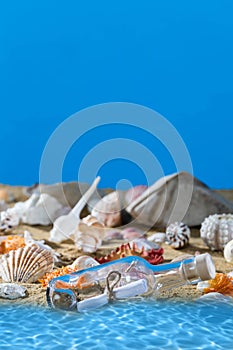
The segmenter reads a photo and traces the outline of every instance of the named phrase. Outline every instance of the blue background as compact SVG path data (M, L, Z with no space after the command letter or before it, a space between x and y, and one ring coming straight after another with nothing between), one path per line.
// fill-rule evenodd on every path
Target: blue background
M31 184L38 181L40 158L47 140L56 127L66 118L83 108L104 102L121 101L137 103L155 109L169 120L181 135L190 153L194 169L194 175L214 188L226 188L233 187L232 174L233 169L232 150L233 84L233 1L228 0L149 0L145 1L127 0L107 1L100 0L66 1L24 1L1 1L0 10L0 61L1 165L0 182L14 184ZM104 165L102 171L105 175L102 186L114 186L119 177L128 177L133 184L144 182L144 175L133 163L117 160L111 164ZM76 178L78 162L72 155L72 149L64 165L63 179L67 181ZM161 147L153 149L161 163L166 174L174 171L174 165ZM125 136L125 129L122 135L120 129L116 136L110 127L108 134L97 134L96 143L107 138ZM88 151L94 145L87 140L82 146ZM150 138L144 135L146 147Z

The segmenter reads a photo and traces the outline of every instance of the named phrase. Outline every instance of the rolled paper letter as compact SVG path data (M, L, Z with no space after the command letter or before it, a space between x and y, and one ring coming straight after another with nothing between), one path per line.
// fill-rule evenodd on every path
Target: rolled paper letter
M83 300L77 303L77 311L80 312L84 312L101 307L109 303L109 299L107 295L108 294L104 294L100 295Z
M120 287L116 288L113 290L113 294L115 299L124 299L132 297L146 293L148 291L148 287L146 279L140 279L140 280L130 283L127 285Z

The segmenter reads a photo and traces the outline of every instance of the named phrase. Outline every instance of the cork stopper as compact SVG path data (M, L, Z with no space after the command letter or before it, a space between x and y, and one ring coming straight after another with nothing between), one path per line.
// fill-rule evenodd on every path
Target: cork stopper
M209 280L214 278L216 273L215 266L211 256L209 253L204 253L206 254L201 254L196 256L195 259L196 263L196 267L199 277L204 281Z

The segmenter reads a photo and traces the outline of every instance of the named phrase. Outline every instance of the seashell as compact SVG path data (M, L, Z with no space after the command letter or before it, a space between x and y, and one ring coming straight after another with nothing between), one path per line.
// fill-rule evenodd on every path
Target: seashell
M75 269L75 271L83 270L91 267L99 265L99 263L93 258L89 256L85 255L78 257L71 265L70 264L71 268Z
M77 182L73 181L75 182L57 183L49 185L41 184L35 184L31 186L24 189L24 194L28 197L35 193L38 194L44 193L49 195L53 197L61 204L65 207L69 207L73 208L78 202L82 197L85 192L90 188L90 184ZM99 199L106 195L107 190L101 189L96 189L91 198L87 201L87 205L89 209L90 207L90 212Z
M134 187L133 187L128 190L127 191L125 195L125 203L127 207L129 204L140 196L141 196L144 191L149 187L145 185L139 185Z
M81 213L87 202L92 195L95 191L97 185L100 180L100 177L97 177L91 186L75 206L67 215L63 215L56 219L54 223L53 228L50 232L50 240L54 242L59 243L69 238L74 233L78 226L80 221L81 221L80 217Z
M224 256L225 260L229 263L233 263L233 240L230 241L225 245L224 250Z
M0 260L0 274L2 278L5 282L19 282L23 283L28 282L28 283L35 282L40 278L47 272L51 271L53 267L54 260L52 255L49 250L42 249L34 244L35 245L27 246L15 250L3 255Z
M207 246L213 250L223 250L225 245L230 241L233 239L233 214L214 214L216 215L211 215L204 220L201 226L200 232L201 236L202 240L203 239Z
M118 230L110 230L106 232L105 236L105 240L123 240L124 238L122 232Z
M23 286L17 284L9 283L1 283L0 286L0 297L6 299L10 299L12 300L25 297L28 295L27 289Z
M121 215L121 205L120 196L118 191L115 191L105 196L99 201L95 205L92 210L91 215L97 218L99 222L103 223L105 226L110 227L120 226L122 222Z
M204 218L211 214L228 212L227 213L233 212L233 204L207 187L207 186L195 178L190 174L184 172L180 172L161 178L146 190L126 207L126 211L135 219L140 223L144 224L149 227L166 227L169 223L177 221L181 223L181 221L190 226L200 225Z
M144 234L144 232L140 230L133 227L129 227L123 230L122 231L123 239L128 240L128 241L131 240L139 238L143 236Z
M152 236L147 237L148 241L154 242L160 244L164 243L166 239L166 234L162 232L157 232L151 235Z
M0 228L2 231L11 229L13 227L19 225L20 222L30 225L42 225L46 226L52 223L55 219L61 215L70 211L70 208L64 207L54 198L46 194L33 194L27 201L23 202L19 202L15 204L13 208L9 208L5 211L1 213L1 221Z
M28 231L24 231L24 237L16 235L1 237L2 238L0 245L0 254L5 254L11 251L12 250L16 250L23 247L28 246L35 244L41 248L41 249L45 249L50 251L53 256L54 260L54 262L58 261L58 259L59 253L58 253L49 246L43 242L45 241L43 240L38 241L33 239L31 235Z
M52 255L55 263L56 262L60 259L57 258L61 255L58 253L52 248L48 245L44 243L46 242L43 240L34 240L31 235L29 231L24 231L24 237L25 245L29 246L30 245L36 244L38 246L42 249L49 250L49 251Z
M5 211L8 209L8 205L6 204L5 200L2 200L1 198L0 203L0 212Z
M42 285L44 287L46 287L50 281L51 280L56 277L59 277L70 273L88 268L99 265L99 264L96 260L89 256L84 256L79 257L70 265L56 269L56 270L45 274L39 281Z
M73 239L78 250L82 250L83 252L87 252L91 253L94 252L101 247L102 243L102 239L104 238L104 228L103 224L99 223L96 218L92 217L93 216L88 216L79 222L77 229L72 233L71 238Z
M188 226L181 222L176 222L169 225L166 230L166 243L170 245L172 248L179 249L183 248L183 247L189 243L190 234L190 230Z
M143 237L139 237L141 238L137 238L129 242L131 248L133 248L133 245L136 244L137 248L138 249L142 249L142 248L146 251L150 251L152 249L156 250L160 249L160 247L157 243L150 241L147 238Z
M143 246L141 249L138 249L136 244L134 242L132 246L132 248L129 243L126 244L124 244L117 248L109 254L108 255L103 257L97 258L96 259L100 264L120 259L121 258L128 256L139 256L145 259L150 263L155 265L163 262L163 248L156 249L152 249L148 251L146 251Z

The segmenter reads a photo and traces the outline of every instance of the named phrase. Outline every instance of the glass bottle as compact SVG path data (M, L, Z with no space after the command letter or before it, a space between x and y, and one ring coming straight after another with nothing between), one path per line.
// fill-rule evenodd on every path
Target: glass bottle
M70 310L85 311L105 305L111 300L126 299L132 297L153 295L157 298L161 292L167 290L187 284L194 284L201 280L207 280L215 278L215 267L211 256L207 253L193 257L187 258L181 261L173 262L157 265L151 265L145 259L135 256L131 256L100 265L92 267L53 279L49 284L47 290L47 300L50 307Z

